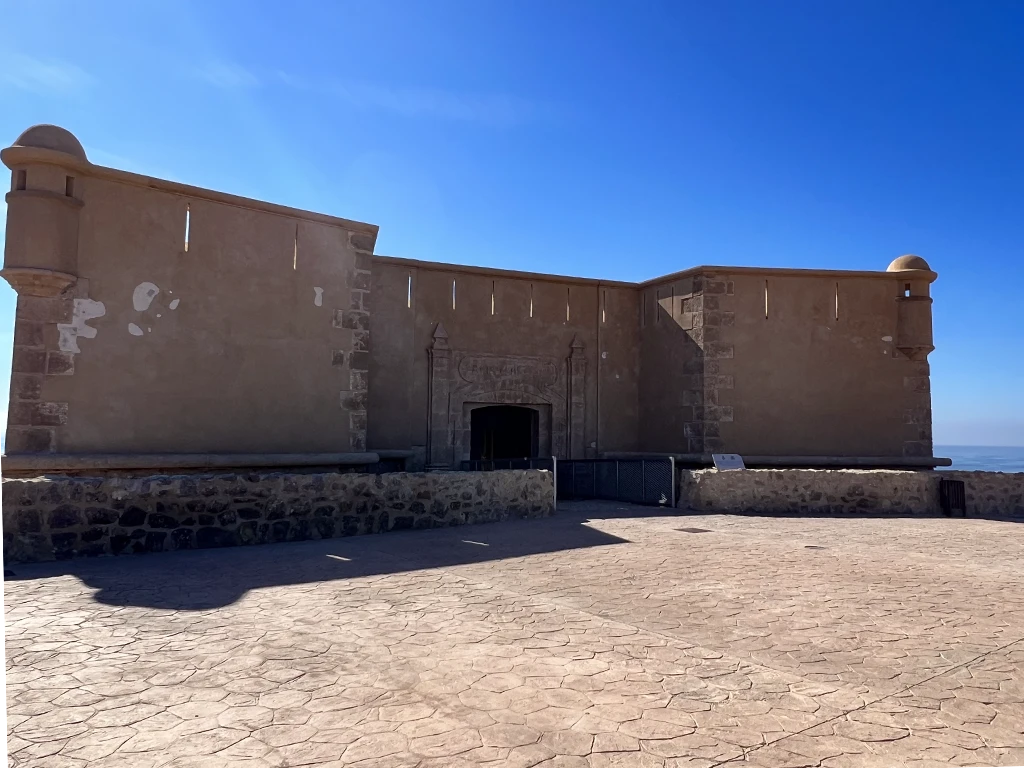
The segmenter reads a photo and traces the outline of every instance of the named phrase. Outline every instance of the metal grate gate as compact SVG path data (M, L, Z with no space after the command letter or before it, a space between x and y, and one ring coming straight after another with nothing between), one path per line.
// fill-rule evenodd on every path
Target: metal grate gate
M558 460L556 470L556 492L558 500L589 499L601 499L651 505L675 505L674 459L667 457L647 459L621 459Z
M472 460L465 460L461 462L461 471L490 471L515 469L519 470L538 469L551 471L555 461L549 457L544 458L504 459Z
M950 516L954 511L958 511L962 516L966 517L966 508L965 485L963 481L940 478L939 485L940 505L942 510L945 515Z

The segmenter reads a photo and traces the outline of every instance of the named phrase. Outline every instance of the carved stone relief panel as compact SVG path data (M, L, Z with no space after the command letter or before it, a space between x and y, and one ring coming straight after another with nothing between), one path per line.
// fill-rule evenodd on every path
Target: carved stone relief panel
M439 324L430 353L429 468L458 467L460 461L470 458L470 422L472 410L481 405L498 404L520 405L535 408L541 415L538 425L538 451L561 458L584 456L585 381L586 364L582 343L575 339L565 358L533 356L499 355L462 351L450 348L447 334Z
M470 458L470 410L465 407L465 403L505 404L531 406L547 406L552 416L539 425L538 443L542 446L548 446L553 455L564 457L566 453L567 419L566 396L566 383L561 372L564 367L556 358L521 356L502 356L454 351L454 366L455 373L451 386L451 416L453 420L453 441L454 455L458 461Z

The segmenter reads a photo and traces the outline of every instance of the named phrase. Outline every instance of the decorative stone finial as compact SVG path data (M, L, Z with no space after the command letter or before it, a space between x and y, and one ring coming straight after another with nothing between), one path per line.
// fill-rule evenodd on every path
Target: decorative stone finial
M442 323L440 321L437 325L433 334L433 348L438 349L448 349L448 335Z

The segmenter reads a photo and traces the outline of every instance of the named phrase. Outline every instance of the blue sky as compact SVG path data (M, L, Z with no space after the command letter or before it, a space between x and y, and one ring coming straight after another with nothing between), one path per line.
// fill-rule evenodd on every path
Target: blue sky
M379 254L630 280L643 279L701 263L881 270L900 253L919 252L941 274L934 288L936 352L932 356L936 443L1024 445L1024 258L1024 2L807 2L766 0L703 2L506 1L356 2L12 2L1 0L0 15L8 31L0 41L0 144L10 143L27 125L51 121L73 130L96 163L380 224ZM0 288L0 380L7 381L15 295Z

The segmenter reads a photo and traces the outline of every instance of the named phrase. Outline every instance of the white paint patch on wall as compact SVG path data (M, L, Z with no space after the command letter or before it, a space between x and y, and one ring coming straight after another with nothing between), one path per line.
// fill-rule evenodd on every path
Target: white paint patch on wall
M314 300L314 305L318 307L322 306L323 302L323 288L319 287L314 287L314 291L315 295Z
M89 299L75 299L73 303L73 311L71 324L57 324L59 334L58 345L61 352L80 353L77 337L94 338L97 334L97 330L87 325L88 321L105 315L105 305L101 302Z
M175 299L170 302L169 307L171 310L175 310L179 304L180 300L181 299Z
M129 333L134 336L142 336L144 332L139 326L134 323L128 323L128 329Z
M141 282L135 289L133 293L133 305L135 310L139 312L146 311L150 306L154 298L159 294L160 290L154 283L148 282Z

